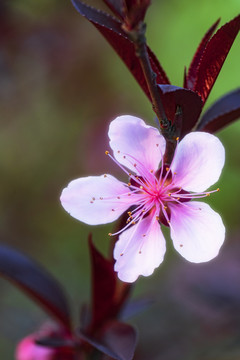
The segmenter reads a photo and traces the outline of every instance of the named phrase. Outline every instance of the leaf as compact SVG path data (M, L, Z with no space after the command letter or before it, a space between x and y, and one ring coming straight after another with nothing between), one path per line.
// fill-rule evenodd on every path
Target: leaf
M103 338L106 345L119 356L119 359L124 360L129 360L133 359L135 349L137 342L137 334L135 329L131 325L115 321L110 324L105 331Z
M194 127L197 122L201 112L202 108L202 101L200 97L194 92L188 89L183 88L170 85L158 85L161 92L161 96L164 108L166 112L167 117L172 123L174 122L175 114L177 106L180 106L182 113L182 121L181 138L187 133Z
M202 55L201 60L199 64L195 82L194 87L191 89L195 91L202 97L204 104L214 84L221 69L226 58L237 35L240 29L240 15L239 15L231 21L227 23L218 30L214 36L210 39L205 48Z
M121 24L118 20L103 12L95 9L84 4L79 0L72 0L72 2L75 7L80 14L88 19L99 31L105 38L114 49L118 55L123 61L137 81L142 89L151 101L151 97L148 88L139 60L135 53L135 48L133 43L127 36L125 32L121 29ZM156 79L157 83L164 84L168 84L170 83L164 71L158 61L156 57L148 47L148 52L152 69L156 75Z
M123 19L124 15L123 11L124 9L124 0L103 0L104 2L110 9L114 14L122 19Z
M0 248L0 274L7 278L9 280L13 282L28 295L32 297L42 308L52 316L54 316L65 328L70 329L70 315L67 300L62 289L56 280L40 266L35 262L17 251L9 247L1 245Z
M130 325L114 321L109 323L105 329L103 334L100 339L100 340L93 337L85 334L81 331L78 332L79 337L98 350L116 360L132 360L133 358L136 345L137 341L137 334L135 329Z
M240 118L240 87L224 96L218 100L205 112L200 120L197 130L206 131L212 133L218 131L224 127L228 125L239 118Z
M217 27L219 23L220 19L218 19L211 27L205 35L198 47L196 52L190 65L187 76L185 77L184 88L193 89L197 78L197 73L201 59L202 56L207 44Z
M117 276L114 270L113 266L113 262L109 260L104 258L100 252L96 249L93 243L90 234L89 240L89 244L91 256L92 283L92 323L91 327L94 328L101 326L101 324L111 317L115 315L117 309L116 306L116 297Z

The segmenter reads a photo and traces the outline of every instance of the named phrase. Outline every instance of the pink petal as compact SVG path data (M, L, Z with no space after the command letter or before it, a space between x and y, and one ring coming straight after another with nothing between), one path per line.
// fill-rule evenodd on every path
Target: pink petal
M124 115L117 118L111 122L109 129L110 147L112 148L115 158L123 165L127 167L131 170L138 173L138 163L140 161L147 170L157 170L162 157L165 151L165 140L156 128L146 125L144 121L134 116ZM137 167L133 167L136 162ZM127 156L126 154L130 155L131 157Z
M225 228L219 214L212 210L208 204L201 202L195 202L193 201L183 205L171 205L171 236L175 248L183 257L189 261L197 263L209 261L218 255L220 249L224 241L225 235Z
M126 210L127 210L132 202L132 197L127 195L130 191L126 186L111 175L103 175L101 176L92 176L76 179L69 183L68 187L63 190L60 199L63 207L70 215L79 220L90 225L105 224L115 220Z
M35 339L33 335L30 335L22 340L18 345L16 349L15 358L17 360L53 360L55 357L56 351L51 348L49 348L35 344Z
M188 191L200 192L205 190L215 183L219 179L225 160L225 151L223 146L219 139L213 135L203 132L193 132L186 135L177 147L174 159L171 168L173 172L177 172L174 178L174 183L178 186L183 188Z
M166 248L165 241L159 224L157 220L155 220L155 216L150 215L135 225L125 231L119 236L119 240L116 243L114 250L114 257L116 260L115 269L118 273L118 277L123 281L128 282L133 282L137 279L139 275L147 276L151 275L156 267L158 267L163 260Z

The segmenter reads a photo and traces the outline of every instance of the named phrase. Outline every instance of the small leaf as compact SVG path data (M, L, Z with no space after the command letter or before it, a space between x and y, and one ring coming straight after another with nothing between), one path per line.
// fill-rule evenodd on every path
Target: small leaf
M203 115L199 122L197 129L198 130L204 131L212 133L218 131L231 123L239 118L240 118L240 87L224 96L215 102Z
M104 332L100 339L96 339L91 336L87 335L80 331L78 333L79 337L98 350L116 360L132 360L133 358L136 345L137 341L137 334L135 329L130 325L122 323L115 321L111 322L105 327Z
M201 59L202 56L207 44L217 27L219 23L220 19L218 19L211 27L205 35L198 47L196 52L190 65L187 76L185 76L184 88L193 89L196 81L197 75L197 73Z
M103 0L104 2L116 16L122 19L123 19L124 15L124 11L123 13L124 7L124 0Z
M118 20L103 12L95 9L84 4L79 0L72 0L72 2L75 7L80 14L88 19L99 31L105 38L114 49L118 55L123 61L137 81L142 89L151 101L151 97L148 88L138 57L136 56L135 49L133 42L128 38L125 32L121 29L121 24ZM151 65L153 70L156 75L156 79L157 83L164 84L168 84L170 83L165 73L153 52L148 48L148 52Z
M54 316L65 328L70 329L70 315L67 300L62 289L56 280L39 265L24 255L9 247L1 245L0 248L0 274L16 284L21 289L30 296L47 312L52 316Z
M115 298L116 294L117 276L114 270L112 261L105 259L99 251L95 248L90 235L89 240L89 244L91 256L92 282L92 328L101 326L102 322L107 320L110 317L114 316L117 309L116 306L116 300Z
M134 353L136 347L137 341L137 334L135 329L131 325L115 321L110 324L106 329L103 338L105 343L114 353L118 355L120 360L129 360L133 359Z
M182 122L181 137L183 137L186 133L190 132L197 122L201 112L202 108L202 100L198 94L190 90L170 85L159 85L160 93L165 111L169 120L173 123L174 122L175 114L178 105L182 111Z
M214 84L221 69L226 58L237 35L240 29L240 15L239 15L231 21L227 23L218 30L215 35L211 38L207 44L203 53L201 59L198 69L194 86L192 90L196 91L202 98L204 104Z

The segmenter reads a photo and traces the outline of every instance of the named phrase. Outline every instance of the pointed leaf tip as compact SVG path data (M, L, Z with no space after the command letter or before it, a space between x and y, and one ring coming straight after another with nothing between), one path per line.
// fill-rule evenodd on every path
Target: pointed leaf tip
M197 129L199 132L199 130L208 132L213 133L220 130L234 121L240 118L240 88L239 88L225 95L214 103L203 115L199 122Z
M68 304L66 297L62 289L58 283L48 272L35 262L21 253L9 247L1 245L0 248L0 274L9 280L13 282L22 290L41 306L48 313L61 323L65 328L70 329L70 316Z
M196 78L194 82L194 86L192 86L192 90L196 91L201 97L204 103L205 103L214 84L223 65L226 58L237 35L240 29L240 15L234 18L234 19L222 26L208 42L202 54L197 71Z

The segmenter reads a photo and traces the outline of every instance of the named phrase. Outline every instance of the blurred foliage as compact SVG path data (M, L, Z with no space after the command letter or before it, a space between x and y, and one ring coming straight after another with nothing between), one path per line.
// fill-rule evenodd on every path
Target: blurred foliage
M109 240L107 236L111 226L89 227L78 222L65 213L59 204L59 196L63 187L71 180L82 175L112 172L117 175L118 171L103 153L108 146L107 132L109 121L119 114L131 114L139 116L150 122L154 120L150 104L125 67L95 29L77 14L70 1L54 0L37 2L33 0L2 0L0 6L0 166L1 179L0 196L0 227L1 241L16 247L38 260L62 282L71 295L77 317L79 299L84 302L89 296L89 264L87 248L87 234L91 231L98 247L106 253ZM182 86L184 65L188 66L199 41L210 26L221 16L221 26L239 13L239 0L202 1L178 0L161 1L153 0L147 16L147 36L149 43L174 85ZM164 286L168 281L170 271L178 256L171 253L171 245L169 241L166 260L151 278L142 279L137 282L135 294L158 291L155 296L157 304L150 312L140 315L135 321L140 329L140 348L143 354L155 354L144 358L159 359L166 348L164 359L178 359L181 349L185 349L186 359L198 358L190 352L197 349L196 342L192 346L190 334L195 335L201 325L186 308L181 313L171 301L161 301L163 293L170 294L169 287ZM238 236L230 242L231 235L239 229L240 197L239 180L240 176L239 151L240 122L236 123L218 134L226 148L226 165L219 184L221 192L211 197L210 203L223 217L227 230L226 248L240 240ZM34 304L6 281L1 280L0 317L0 354L3 359L12 359L16 341L35 329L45 317ZM240 83L239 63L240 55L240 40L238 36L211 94L206 106L228 91L238 87ZM216 355L213 350L218 346L219 338L208 344L207 357L203 353L200 359L239 359L239 350L231 357L224 357L224 350ZM236 340L231 334L225 338L226 347ZM95 0L87 3L98 5L101 1ZM172 341L176 342L180 347L173 348ZM167 323L169 333L164 332Z

